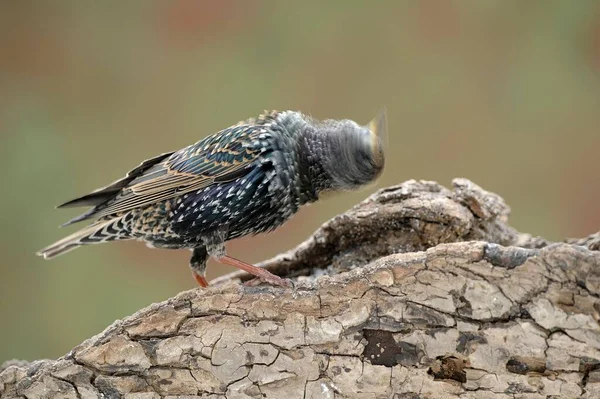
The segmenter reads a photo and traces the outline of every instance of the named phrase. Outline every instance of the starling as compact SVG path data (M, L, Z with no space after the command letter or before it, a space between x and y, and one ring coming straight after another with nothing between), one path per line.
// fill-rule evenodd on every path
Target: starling
M86 220L94 220L89 226L37 252L47 260L83 245L130 239L143 240L149 247L175 249L187 248L193 251L190 264L193 275L201 287L206 287L205 270L209 256L254 275L260 280L276 285L289 286L289 281L260 268L226 255L225 242L234 238L272 231L296 213L300 206L317 200L320 193L331 190L352 190L373 181L381 172L384 165L383 138L386 132L385 112L381 112L368 126L362 126L351 120L329 120L319 121L295 111L270 111L227 128L178 151L165 153L143 162L124 177L108 186L60 205L64 207L87 206L91 209L67 222L63 226Z

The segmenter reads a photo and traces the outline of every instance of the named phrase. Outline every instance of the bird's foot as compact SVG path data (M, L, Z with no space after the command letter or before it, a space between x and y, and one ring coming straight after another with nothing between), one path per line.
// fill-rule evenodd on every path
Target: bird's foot
M251 265L239 260L226 255L218 259L221 263L233 266L255 276L256 278L250 281L245 285L257 285L261 282L265 282L272 285L285 287L287 288L292 287L291 280L282 278L270 272L263 268Z
M204 275L202 275L198 274L193 271L192 270L192 274L195 279L198 283L200 287L205 288L207 288L209 285Z
M205 277L206 265L208 258L208 254L205 247L195 247L193 251L189 266L190 266L192 274L199 286L205 288L209 286L208 282Z

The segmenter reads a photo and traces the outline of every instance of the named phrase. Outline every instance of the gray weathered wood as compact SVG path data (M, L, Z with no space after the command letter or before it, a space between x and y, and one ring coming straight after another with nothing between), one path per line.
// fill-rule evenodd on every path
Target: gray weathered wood
M294 290L267 286L249 287L238 283L247 278L238 272L220 279L211 289L189 291L120 320L59 359L6 365L0 373L0 396L5 397L47 398L62 397L85 398L100 397L151 398L183 396L211 398L566 398L600 398L600 256L597 236L555 244L521 233L507 225L509 210L501 198L463 179L455 179L453 191L432 182L411 182L379 191L356 207L326 223L297 248L262 264L274 272L294 278Z

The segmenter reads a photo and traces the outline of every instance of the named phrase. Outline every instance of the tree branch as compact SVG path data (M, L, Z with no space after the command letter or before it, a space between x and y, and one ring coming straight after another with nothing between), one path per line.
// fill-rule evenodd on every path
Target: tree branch
M262 264L273 272L296 279L294 290L267 286L247 287L237 283L248 278L239 272L220 278L211 289L187 291L117 322L59 359L5 365L0 375L1 397L104 397L154 398L183 395L211 398L316 398L353 397L359 398L478 397L600 397L600 256L597 236L555 244L519 232L507 225L509 209L499 196L485 191L465 179L455 179L453 192L433 182L410 182L381 190L349 211L327 222L299 247Z

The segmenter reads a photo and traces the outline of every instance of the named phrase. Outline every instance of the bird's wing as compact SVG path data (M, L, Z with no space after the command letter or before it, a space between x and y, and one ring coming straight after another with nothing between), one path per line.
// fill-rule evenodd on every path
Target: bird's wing
M144 161L138 166L127 173L126 176L116 181L105 187L96 190L86 195L74 199L57 206L57 208L61 208L87 206L96 206L105 203L116 196L121 190L152 167L162 161L166 159L174 153L172 152L168 152Z
M105 204L100 205L85 219L110 215L142 207L204 188L211 184L233 180L244 175L250 171L250 166L258 157L262 153L268 152L271 133L263 124L238 124L206 138L195 144L174 153L163 161L151 167L121 190L114 198Z

